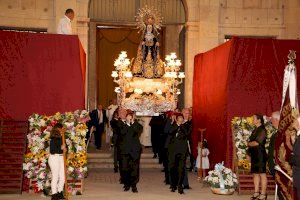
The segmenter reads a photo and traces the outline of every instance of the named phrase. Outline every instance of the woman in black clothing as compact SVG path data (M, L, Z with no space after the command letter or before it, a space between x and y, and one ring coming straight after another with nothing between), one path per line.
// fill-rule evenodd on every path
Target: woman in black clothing
M63 192L64 185L65 181L64 162L63 151L67 150L63 144L61 134L63 134L64 130L63 131L63 126L61 123L57 123L52 129L50 133L50 155L48 161L51 171L52 174L51 185L52 196L51 200L55 200L64 199Z
M255 188L255 192L251 198L252 199L267 199L266 189L267 185L266 166L267 160L267 156L265 147L267 136L267 132L264 126L264 121L263 116L259 114L255 114L253 117L256 128L252 133L249 139L248 146L248 155L250 156L251 160L251 172L253 175L253 179ZM261 181L261 194L259 191L259 185Z

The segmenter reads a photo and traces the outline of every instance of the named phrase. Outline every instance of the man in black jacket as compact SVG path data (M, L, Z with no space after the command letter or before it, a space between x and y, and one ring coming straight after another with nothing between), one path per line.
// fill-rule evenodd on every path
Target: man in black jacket
M165 122L164 115L161 115L157 116L153 116L150 121L149 126L151 126L151 140L153 155L154 153L153 158L156 158L158 154L159 158L159 162L162 163L162 154L161 156L162 151L161 144L161 140L163 140L162 136L163 136Z
M176 116L174 112L169 112L168 114L167 112L167 117L164 128L164 135L165 139L164 140L162 158L164 170L165 176L165 181L164 179L165 184L170 184L170 177L168 161L168 148L170 141L171 135L169 135L170 130L173 124L174 123L175 123Z
M101 141L103 132L104 132L105 123L107 123L107 119L105 110L104 110L102 105L100 104L99 104L97 109L93 110L90 114L91 121L90 122L91 126L93 126L94 127L96 132L95 133L95 145L98 150L100 150L102 142Z
M118 149L120 156L120 170L121 180L124 185L124 191L128 191L132 187L132 192L137 193L138 191L136 186L139 181L139 171L140 159L142 148L139 138L143 128L135 119L133 113L128 112L126 116L126 120L122 119L122 110L120 115L121 120L119 120L118 125Z
M170 141L168 147L168 162L169 170L171 177L171 191L174 193L178 186L178 193L183 194L183 181L185 173L185 167L186 159L188 152L188 142L189 135L190 133L186 124L183 124L183 116L179 114L176 118L176 123L173 124L171 128L169 133L170 137Z

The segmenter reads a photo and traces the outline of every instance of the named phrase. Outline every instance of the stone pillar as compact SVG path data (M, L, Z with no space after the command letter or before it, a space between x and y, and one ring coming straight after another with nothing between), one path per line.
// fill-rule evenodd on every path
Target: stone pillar
M90 110L96 108L97 106L97 86L98 88L97 81L97 75L96 56L96 23L94 22L90 22L89 27L89 41L88 56L89 60L88 65L88 92L87 99L88 106Z
M200 1L200 7L198 12L200 13L199 20L199 53L202 53L207 51L219 45L219 21L220 5L219 0L211 0L209 1Z
M284 21L286 28L284 36L285 39L300 39L300 24L299 17L300 9L300 5L298 0L288 0L290 1L286 1L286 3L284 11Z
M185 61L184 65L185 69L185 73L186 77L185 78L185 82L184 97L185 107L190 107L192 106L193 88L193 82L194 62L194 58L197 53L199 53L198 49L199 49L198 45L199 37L199 27L198 22L187 22L186 25L186 35L185 42L186 40L185 47Z
M88 53L88 31L89 27L88 26L89 21L90 21L88 17L89 7L89 0L77 0L76 14L77 22L76 26L77 30L78 31L76 31L83 47L86 53Z
M219 45L219 12L220 4L219 0L193 0L187 1L188 11L188 21L186 24L187 28L186 37L186 51L185 71L186 75L185 84L185 107L189 107L192 106L193 88L194 59L195 55L202 53L211 49Z
M166 28L166 32L165 39L166 37L165 44L165 54L167 55L171 53L171 52L175 52L179 57L179 35L182 29L182 25L167 25ZM162 58L163 60L165 59L163 58ZM180 58L178 59L183 59L181 58Z

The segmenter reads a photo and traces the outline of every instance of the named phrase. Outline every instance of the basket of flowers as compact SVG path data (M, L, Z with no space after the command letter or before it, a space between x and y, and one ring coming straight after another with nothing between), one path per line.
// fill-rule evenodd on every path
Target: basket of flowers
M238 185L238 182L236 174L232 172L232 170L228 168L224 167L223 162L215 165L215 169L211 171L209 171L208 176L206 176L204 180L210 187L212 192L216 194L225 195L229 195L233 194Z

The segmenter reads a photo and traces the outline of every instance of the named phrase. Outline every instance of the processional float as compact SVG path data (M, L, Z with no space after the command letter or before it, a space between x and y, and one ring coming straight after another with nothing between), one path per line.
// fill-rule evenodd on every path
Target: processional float
M177 58L176 53L172 53L165 58L165 62L161 60L160 55L159 30L162 28L162 18L159 12L153 8L146 7L138 10L138 14L136 17L137 27L141 33L141 40L139 44L136 57L130 60L127 56L126 51L122 51L114 63L115 69L111 75L118 86L114 90L117 94L118 105L123 108L135 111L137 115L150 116L160 113L176 109L177 106L178 96L181 92L178 86L182 83L185 76L184 72L180 72L181 61Z

